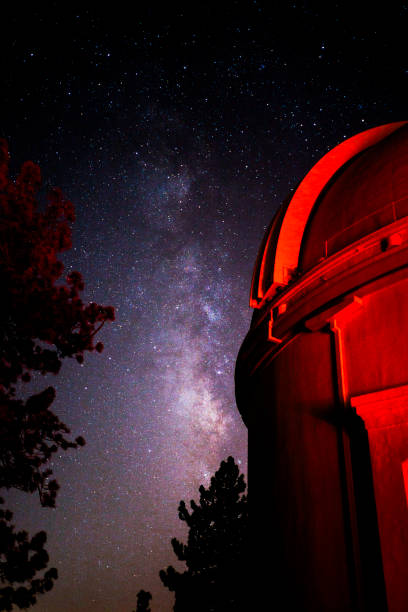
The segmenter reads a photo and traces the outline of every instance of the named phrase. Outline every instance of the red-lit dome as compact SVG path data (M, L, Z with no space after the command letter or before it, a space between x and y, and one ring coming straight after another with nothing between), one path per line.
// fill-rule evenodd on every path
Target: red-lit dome
M380 228L408 215L408 122L398 122L365 131L345 141L326 154L311 170L302 181L291 199L280 208L266 234L255 267L251 291L251 305L256 307L262 304L266 296L272 297L277 287L287 284L294 277L306 273L325 259Z

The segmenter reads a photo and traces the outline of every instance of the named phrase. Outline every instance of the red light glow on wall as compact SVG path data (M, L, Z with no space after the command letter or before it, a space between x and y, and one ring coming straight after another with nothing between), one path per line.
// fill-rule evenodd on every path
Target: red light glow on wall
M404 482L406 498L407 506L408 508L408 459L405 459L402 463L402 470Z
M388 389L353 398L351 402L358 414L364 421L368 434L380 539L382 552L384 573L389 609L395 612L405 612L408 608L408 594L407 590L408 570L408 411L408 385L396 388Z

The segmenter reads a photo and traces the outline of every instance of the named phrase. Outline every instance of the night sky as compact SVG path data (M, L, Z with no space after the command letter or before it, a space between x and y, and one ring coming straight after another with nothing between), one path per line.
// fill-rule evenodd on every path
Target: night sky
M360 15L336 2L275 2L172 3L165 12L157 3L131 11L119 2L105 10L48 1L37 8L2 9L0 45L1 135L8 139L14 173L27 158L41 165L45 185L59 185L76 206L77 220L73 229L73 249L62 257L67 271L78 268L87 283L83 299L116 307L116 322L105 326L98 338L105 343L104 353L87 355L84 365L66 361L59 376L40 381L42 388L53 383L58 393L53 409L74 433L87 439L85 448L58 456L52 467L61 486L56 509L41 509L37 497L15 492L5 495L17 527L48 532L47 550L60 576L52 591L38 599L37 612L132 612L139 588L153 591L153 612L171 611L173 597L159 581L158 571L176 562L169 539L187 535L176 511L180 499L198 498L198 485L206 483L224 458L231 454L247 473L247 433L235 405L233 376L236 355L250 323L249 288L258 246L275 210L320 157L345 138L379 124L407 119L407 3L384 3L381 11L368 3Z

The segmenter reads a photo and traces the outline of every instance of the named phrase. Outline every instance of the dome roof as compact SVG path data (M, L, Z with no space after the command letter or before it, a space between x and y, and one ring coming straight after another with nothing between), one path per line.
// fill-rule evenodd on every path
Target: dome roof
M251 306L259 307L266 296L274 293L277 287L288 284L292 277L308 272L322 261L358 240L382 227L408 215L408 121L385 125L365 131L343 142L328 153L314 166L299 185L292 198L281 206L268 229L261 246L254 272L251 291Z

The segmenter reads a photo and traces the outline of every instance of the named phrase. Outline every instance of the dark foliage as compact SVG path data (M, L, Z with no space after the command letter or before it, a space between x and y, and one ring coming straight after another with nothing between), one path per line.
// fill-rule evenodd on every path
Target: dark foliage
M106 321L115 319L113 308L92 304L84 305L79 296L84 286L80 273L72 272L63 280L63 265L58 259L59 254L71 247L71 224L74 220L74 207L57 188L49 192L46 206L41 208L37 198L41 182L40 169L31 162L25 162L16 181L11 180L8 175L9 156L6 141L0 140L0 285L2 292L0 303L0 488L15 488L28 492L38 491L42 506L54 506L58 488L57 482L50 479L52 471L45 466L55 452L84 445L84 438L68 439L69 429L50 409L56 392L51 386L25 400L16 397L18 386L30 381L33 372L43 374L58 373L64 358L72 357L82 364L85 351L103 351L102 343L94 343L94 336ZM45 541L44 535L38 534L29 542L26 532L14 533L9 521L11 514L3 510L2 521L5 539L2 543L0 562L0 581L4 584L29 581L30 586L11 591L3 588L0 609L9 610L12 603L24 608L35 602L34 594L50 589L57 572L50 569L41 580L34 580L35 572L46 567L48 556L42 547ZM29 550L34 550L36 554L27 557ZM20 563L22 571L16 571Z
M150 609L149 603L152 598L152 597L151 593L143 590L140 590L137 595L137 606L136 611L132 611L135 612L151 612L151 607Z
M0 509L0 583L7 586L0 587L0 610L12 610L14 604L21 608L27 608L36 603L36 595L49 591L53 587L53 582L57 577L57 570L52 568L45 572L41 578L35 578L36 573L46 568L49 560L48 554L43 547L46 541L46 535L44 531L39 532L30 540L26 531L15 532L14 527L10 522L13 514L7 510ZM0 503L4 503L1 497ZM15 586L16 582L20 586Z
M181 501L179 507L179 518L189 526L188 543L184 544L173 537L172 545L177 558L186 563L187 570L181 574L171 566L160 572L160 577L164 585L170 590L175 592L175 612L185 612L193 610L197 612L244 610L248 587L246 566L247 560L248 513L247 497L243 494L246 487L243 474L239 475L239 470L232 457L228 457L227 461L223 461L214 476L208 489L200 486L200 504L190 501L191 513L187 508L185 502Z

